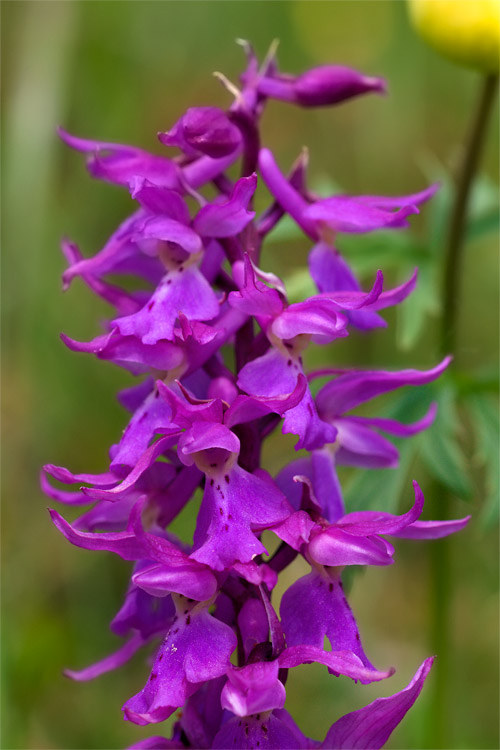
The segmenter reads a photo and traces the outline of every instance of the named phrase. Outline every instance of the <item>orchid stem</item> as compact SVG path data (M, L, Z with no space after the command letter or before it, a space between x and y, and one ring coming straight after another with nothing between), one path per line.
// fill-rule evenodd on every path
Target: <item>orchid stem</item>
M465 241L469 199L480 158L497 89L498 75L490 74L482 79L482 88L468 137L466 141L462 162L459 168L455 198L450 219L448 239L444 261L442 294L443 304L440 331L440 347L442 355L458 353L456 344L463 251ZM449 731L451 717L449 695L450 683L451 643L450 638L452 588L450 556L450 540L444 539L431 548L431 561L432 649L439 657L435 663L434 693L430 708L429 737L429 747L436 748L452 747ZM449 516L450 495L446 488L437 482L435 489L435 506L437 517L447 520Z
M468 207L470 193L479 162L497 89L498 75L489 73L483 80L478 104L466 143L462 161L459 171L455 199L451 215L444 267L442 298L443 302L443 313L441 323L441 350L443 354L456 353L457 310L460 296L459 291Z

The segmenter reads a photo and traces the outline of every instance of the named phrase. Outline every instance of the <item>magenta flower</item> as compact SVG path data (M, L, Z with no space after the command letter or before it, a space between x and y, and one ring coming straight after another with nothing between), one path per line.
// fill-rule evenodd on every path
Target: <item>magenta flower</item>
M77 276L112 308L111 316L91 341L80 342L62 334L66 347L116 364L141 380L118 394L131 417L109 452L109 469L101 474L80 473L47 463L41 481L45 493L56 502L84 509L72 523L51 509L52 523L70 543L83 549L113 553L133 564L123 604L111 622L112 633L125 640L115 651L84 669L65 671L74 680L89 680L125 664L144 644L157 643L145 686L123 704L124 719L140 725L161 723L181 708L169 740L158 734L130 746L136 748L380 748L417 699L433 661L427 658L406 688L336 720L323 740L306 738L285 708L287 672L302 664L319 663L332 674L364 684L390 678L394 669L376 670L365 653L357 624L342 587L342 570L349 565L387 566L395 562L391 538L437 539L462 529L470 520L420 521L424 499L416 481L414 505L400 516L381 511L345 509L336 466L346 464L363 469L398 467L398 450L384 434L408 438L431 425L436 405L413 424L351 412L382 393L432 382L446 369L448 358L430 370L376 371L326 368L310 372L302 356L309 347L329 345L359 329L386 325L378 312L403 302L416 286L416 272L403 285L384 291L382 272L374 270L373 287L365 292L335 246L337 234L403 228L437 187L399 198L336 195L321 199L308 192L304 155L285 178L270 150L261 146L259 120L269 98L307 107L333 105L365 93L385 93L385 81L341 66L321 66L297 76L279 74L274 53L260 67L251 46L245 43L247 62L240 90L226 82L235 99L227 111L207 106L189 108L159 140L178 152L175 157L157 156L131 146L80 139L60 130L64 142L86 155L90 175L125 188L138 205L93 257L84 257L76 244L64 239L62 249L68 264L62 279L66 289ZM282 281L260 259L265 238L286 213L300 226L310 244L309 269L319 293L290 304ZM276 478L265 470L261 457L266 440L277 428L297 436L301 457L290 458ZM182 543L168 528L200 489L201 498L193 538ZM300 554L310 572L289 585L282 598L279 617L272 599L281 572ZM259 178L271 193L267 208L258 218L252 205ZM277 550L270 558L263 532L280 540ZM316 394L310 382L326 375L329 379ZM227 170L241 160L240 179Z

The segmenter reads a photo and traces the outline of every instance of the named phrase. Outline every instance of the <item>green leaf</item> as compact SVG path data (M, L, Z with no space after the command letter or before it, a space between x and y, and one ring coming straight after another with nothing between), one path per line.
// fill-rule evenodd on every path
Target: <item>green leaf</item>
M422 445L422 455L428 468L433 475L438 480L455 494L464 499L471 499L473 492L467 468L467 461L459 442L458 437L460 424L458 418L455 402L455 391L450 385L441 385L438 389L438 413L434 423L425 434Z
M467 240L470 241L476 240L487 234L499 231L500 223L500 211L497 207L497 209L484 213L470 220L467 225Z
M427 252L411 235L398 232L379 231L368 234L362 237L354 235L343 235L339 241L339 248L357 273L361 275L369 275L373 276L375 269L380 268L385 271L390 268L399 268L403 265L412 267L421 263Z
M429 260L421 261L419 268L418 281L415 291L397 308L397 320L396 339L398 347L405 351L414 347L425 326L428 316L435 316L439 310L437 302L438 296L436 292L436 280L433 266Z
M476 442L475 454L473 458L484 470L484 498L482 498L481 522L484 528L489 528L493 525L497 525L500 514L500 468L499 463L500 423L497 400L485 394L473 394L468 398L466 403L470 414Z

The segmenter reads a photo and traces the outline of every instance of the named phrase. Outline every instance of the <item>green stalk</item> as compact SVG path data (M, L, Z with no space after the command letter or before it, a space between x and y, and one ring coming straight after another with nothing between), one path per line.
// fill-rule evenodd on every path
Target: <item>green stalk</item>
M490 74L482 79L482 87L463 155L463 159L458 172L457 189L450 219L448 239L444 261L442 294L443 306L440 329L440 349L442 355L457 354L456 345L462 263L465 240L468 207L471 190L479 162L497 89L498 75ZM428 746L434 748L448 748L452 746L449 730L452 720L449 700L451 649L451 619L452 585L450 551L450 539L444 539L431 546L431 571L432 649L437 655L434 678L434 694L431 703L429 729L430 736ZM450 495L447 489L437 482L434 489L435 517L445 520L449 517Z

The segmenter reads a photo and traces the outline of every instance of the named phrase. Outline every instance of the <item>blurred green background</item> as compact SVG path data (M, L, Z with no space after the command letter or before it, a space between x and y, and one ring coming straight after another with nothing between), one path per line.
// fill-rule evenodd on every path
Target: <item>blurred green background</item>
M77 282L63 297L59 278L64 266L58 245L64 233L79 243L85 254L93 254L132 207L126 192L90 180L81 158L57 141L54 128L59 124L80 136L133 143L161 153L155 134L170 127L189 105L229 105L228 96L211 74L219 69L235 82L244 62L236 37L251 39L261 57L274 37L280 39L279 59L282 70L293 73L326 62L344 63L389 80L389 97L365 97L333 110L301 111L271 102L263 122L264 139L285 169L304 145L310 145L312 185L340 185L345 192L401 194L417 191L438 175L445 181L444 197L412 221L410 249L365 238L345 247L367 280L379 266L399 281L415 263L424 267L424 278L413 305L398 315L389 313L390 326L367 339L358 336L318 354L316 362L424 368L437 362L437 272L447 176L453 172L476 95L479 76L441 59L413 35L403 1L308 2L44 2L5 2L2 7L3 109L3 467L3 748L120 748L151 734L162 733L162 727L140 728L122 721L120 705L143 686L148 670L143 652L125 667L92 683L71 683L60 674L63 667L84 667L120 645L107 626L122 601L130 565L110 555L91 554L70 546L51 526L38 482L39 466L50 461L77 472L105 470L108 446L117 440L127 420L114 395L131 378L110 365L67 351L58 338L60 330L81 341L96 335L108 310ZM475 196L479 227L470 234L464 269L457 366L465 383L481 381L482 428L460 407L454 425L463 467L444 466L457 486L452 515L474 514L469 528L450 542L453 577L448 748L498 748L498 531L494 520L494 478L484 465L485 452L495 455L494 401L498 338L498 235L481 229L497 200L498 112L483 156L481 184ZM354 578L351 600L369 656L380 669L394 664L398 671L389 683L365 687L328 676L324 667L310 665L294 670L287 685L288 703L305 733L319 740L334 719L406 684L420 662L430 653L429 546L400 541L394 568L369 570ZM417 477L426 491L427 513L432 515L434 481L417 442L405 460L397 487L390 471L370 474L374 507L383 506L386 491L406 508L412 500L410 478ZM392 748L434 747L428 722L433 674L419 701L389 742ZM309 245L282 233L264 254L263 264L300 287L302 280L293 270L304 265ZM286 462L293 440L267 450L267 467L273 472ZM194 521L186 517L176 525L185 536ZM353 485L348 498L367 490ZM488 491L493 494L486 512L483 508ZM461 487L460 471L471 486ZM289 580L300 571L294 563Z

